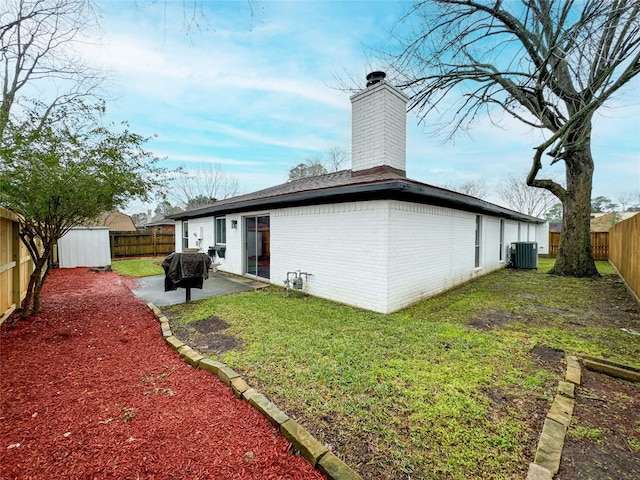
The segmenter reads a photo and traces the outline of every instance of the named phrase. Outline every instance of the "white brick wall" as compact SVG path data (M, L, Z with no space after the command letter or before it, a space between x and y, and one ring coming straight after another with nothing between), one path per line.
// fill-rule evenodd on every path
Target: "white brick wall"
M390 313L476 277L505 266L508 260L507 250L511 242L518 240L518 222L505 220L503 261L499 260L500 218L482 215L481 268L475 268L475 214L452 209L404 202L379 200L373 201L279 209L268 212L253 212L249 215L269 215L271 232L271 283L283 287L287 272L300 270L311 274L304 290L312 295L383 313ZM244 274L243 218L239 215L227 216L227 254L220 268L231 273ZM238 219L238 229L231 229L231 219ZM526 232L526 224L521 224L521 232ZM532 226L530 232L538 231Z
M387 263L384 253L387 249L387 210L385 201L371 201L317 206L301 207L272 211L271 216L271 282L282 287L287 272L299 270L313 273L305 289L310 294L359 307L386 313L386 279Z
M213 217L202 217L204 218L191 219L188 221L189 239L189 248L199 248L198 240L202 238L201 246L202 250L206 253L209 246L214 246L214 222ZM182 252L182 242L181 244L182 237L180 239L179 249L175 250L178 252ZM178 240L176 236L176 244Z
M381 82L351 97L352 105L352 171L363 170L383 165L388 165L401 170L406 170L406 108L407 98L399 91L385 82Z
M508 260L506 252L510 243L517 240L517 222L505 220L504 247L503 261L499 260L500 246L500 218L482 215L480 267L475 269L475 224L476 214L438 207L394 201L390 203L390 235L388 305L388 313L407 306L423 298L429 297L474 278L505 266Z
M242 228L243 226L242 216L235 214L226 215L226 236L227 246L224 259L216 259L216 262L221 263L219 269L239 275L243 275L243 257L244 253ZM237 221L237 228L232 228L232 221Z
M175 240L174 252L181 252L182 250L182 235L183 221L176 221L175 236L174 238Z
M390 254L388 311L394 311L425 297L430 296L476 276L474 265L475 253L475 215L450 209L402 202L392 202L391 208L392 212Z
M549 254L549 225L547 221L543 224L538 224L536 227L536 231L534 241L538 242L538 250L539 254Z

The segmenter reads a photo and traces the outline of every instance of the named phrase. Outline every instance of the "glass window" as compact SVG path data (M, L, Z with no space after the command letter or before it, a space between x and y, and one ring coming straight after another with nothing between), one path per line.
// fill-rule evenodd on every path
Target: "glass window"
M502 218L500 221L499 243L499 260L503 262L504 252L504 230L505 222Z
M475 236L475 266L476 268L480 267L481 239L481 229L482 219L480 215L476 215Z
M182 224L182 243L183 249L189 248L188 227L188 221L183 221Z
M270 216L258 216L256 217L246 217L245 222L246 256L246 273L267 279L270 278Z
M226 217L217 217L215 220L215 241L216 245L226 245Z

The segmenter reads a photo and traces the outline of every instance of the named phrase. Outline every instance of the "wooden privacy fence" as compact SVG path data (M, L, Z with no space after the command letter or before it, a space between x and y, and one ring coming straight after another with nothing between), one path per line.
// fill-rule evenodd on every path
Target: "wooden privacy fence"
M6 209L0 208L0 324L19 306L26 295L30 276L33 270L33 263L27 249L18 236L19 224L16 217Z
M636 298L640 300L640 213L630 218L615 225L609 230L610 238L610 261L615 267L626 282L629 287L635 294Z
M159 233L144 230L146 231L109 231L111 254L112 257L134 256L152 256L167 255L175 251L175 232L163 232Z
M609 232L591 232L591 237L592 255L595 260L609 260ZM560 236L560 232L549 232L549 253L548 255L551 259L557 257Z

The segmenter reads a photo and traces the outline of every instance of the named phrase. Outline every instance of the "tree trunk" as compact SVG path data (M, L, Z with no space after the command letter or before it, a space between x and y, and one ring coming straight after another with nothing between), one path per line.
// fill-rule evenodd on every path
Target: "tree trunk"
M46 278L49 272L48 264L45 268L44 273L37 279L34 291L33 306L33 313L38 313L41 309L41 292Z
M562 230L560 234L560 242L555 267L549 272L557 275L577 277L599 277L592 255L590 235L590 223L592 182L594 167L588 144L572 154L571 158L566 159L566 167L567 193L563 202L563 215Z
M45 249L42 254L34 263L34 269L30 277L26 295L22 303L22 318L25 319L33 313L39 312L41 308L40 293L46 276L46 272L43 276L43 270L46 266L48 258L50 254L50 249Z
M25 319L32 313L32 308L35 290L36 284L38 278L41 274L42 270L42 266L35 264L34 267L34 271L31 273L26 294L24 299L22 303L22 318Z

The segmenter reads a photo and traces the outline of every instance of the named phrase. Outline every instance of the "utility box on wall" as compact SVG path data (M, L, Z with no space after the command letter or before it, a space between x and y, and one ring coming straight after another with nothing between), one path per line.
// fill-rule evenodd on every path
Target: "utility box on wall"
M109 227L74 227L65 234L58 242L58 259L60 268L90 267L111 266L111 258L109 234Z
M510 251L511 261L511 265L513 268L532 269L538 269L538 246L537 242L512 242Z

